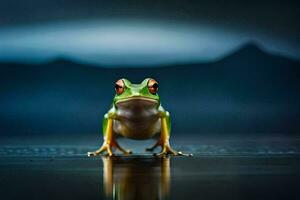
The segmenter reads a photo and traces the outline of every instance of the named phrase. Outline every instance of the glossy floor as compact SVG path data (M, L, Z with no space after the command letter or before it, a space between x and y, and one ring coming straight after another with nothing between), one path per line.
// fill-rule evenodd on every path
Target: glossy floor
M300 199L299 191L300 171L300 158L298 150L298 140L275 139L259 140L261 141L232 140L204 141L186 144L184 150L195 154L194 157L178 157L156 158L148 154L137 154L129 156L103 157L86 157L85 152L95 147L72 145L39 145L40 142L31 145L9 144L1 144L0 149L0 199L6 199L129 199L154 199L231 199ZM134 150L139 151L140 147L136 144Z

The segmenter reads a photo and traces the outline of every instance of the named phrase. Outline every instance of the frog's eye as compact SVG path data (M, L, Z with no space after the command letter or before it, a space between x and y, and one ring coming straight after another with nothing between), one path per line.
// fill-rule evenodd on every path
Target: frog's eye
M125 91L125 87L124 83L122 79L118 80L115 84L115 90L117 94L121 94Z
M158 90L158 84L156 80L152 79L151 78L148 82L148 90L151 92L149 93L156 94Z

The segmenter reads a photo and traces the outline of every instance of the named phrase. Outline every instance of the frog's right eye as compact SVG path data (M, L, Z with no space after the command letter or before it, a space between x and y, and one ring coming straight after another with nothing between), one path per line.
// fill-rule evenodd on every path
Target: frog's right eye
M121 94L125 91L125 87L124 83L122 79L118 80L115 84L115 90L117 94Z

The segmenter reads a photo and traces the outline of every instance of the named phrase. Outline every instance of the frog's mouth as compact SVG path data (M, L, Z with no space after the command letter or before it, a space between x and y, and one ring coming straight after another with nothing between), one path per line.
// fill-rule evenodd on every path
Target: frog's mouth
M159 103L157 100L149 98L143 97L130 97L123 99L119 100L116 102L116 106L120 108L132 108L130 109L139 108L143 108L143 109L156 107Z

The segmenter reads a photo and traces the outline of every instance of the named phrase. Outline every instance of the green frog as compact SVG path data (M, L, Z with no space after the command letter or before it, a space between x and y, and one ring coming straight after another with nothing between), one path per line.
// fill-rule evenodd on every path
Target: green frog
M110 157L114 154L112 150L113 147L119 150L125 154L131 154L133 151L122 148L118 143L115 136L121 136L132 139L139 140L145 140L158 136L155 144L151 147L146 149L146 151L153 151L156 147L160 146L162 149L160 153L153 155L162 156L170 154L173 155L188 155L171 148L169 140L171 128L170 114L162 107L158 93L158 83L155 79L147 78L139 84L134 84L125 78L118 80L115 84L115 94L111 108L104 116L103 123L103 129L104 141L101 147L97 150L93 152L88 152L88 156L94 156L106 152Z

